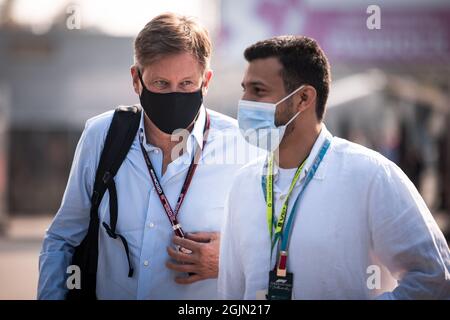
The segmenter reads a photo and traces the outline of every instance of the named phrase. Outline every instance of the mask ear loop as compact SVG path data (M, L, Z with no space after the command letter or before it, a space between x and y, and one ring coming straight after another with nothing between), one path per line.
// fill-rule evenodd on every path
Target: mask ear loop
M294 94L300 90L304 87L306 86L304 85L301 86L289 94L289 95L282 99L274 105L277 105L283 102L289 98ZM283 126L287 127L292 121L294 121L297 116L300 115L301 111L299 111Z
M305 85L301 85L301 86L282 99L276 103L275 102L275 106L276 106L281 103L288 99L289 98L293 95L300 90L305 87Z
M143 86L143 88L147 89L143 81L141 72L140 71L138 67L137 69L138 77L142 86Z
M300 115L301 111L299 111L285 124L286 128L292 121L294 121L297 116Z

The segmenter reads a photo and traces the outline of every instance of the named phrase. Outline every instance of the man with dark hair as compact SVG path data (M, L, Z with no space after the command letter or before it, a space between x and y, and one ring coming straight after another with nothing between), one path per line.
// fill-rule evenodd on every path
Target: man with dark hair
M330 82L330 68L326 57L314 39L298 36L280 36L256 43L245 50L245 57L248 63L242 84L244 91L238 110L238 122L247 139L247 132L252 131L258 134L258 146L261 137L270 139L264 146L270 153L240 169L235 179L229 195L222 235L219 274L219 295L226 299L361 299L378 298L395 299L450 298L450 253L446 241L417 190L402 171L393 163L374 151L331 135L323 122Z
M290 93L296 89L301 85L308 84L315 88L317 95L316 113L318 120L322 120L324 115L326 102L328 97L330 83L331 81L329 63L324 53L314 40L306 37L279 37L259 42L247 48L244 53L245 59L250 62L259 59L263 59L277 56L282 66L281 75L286 93Z

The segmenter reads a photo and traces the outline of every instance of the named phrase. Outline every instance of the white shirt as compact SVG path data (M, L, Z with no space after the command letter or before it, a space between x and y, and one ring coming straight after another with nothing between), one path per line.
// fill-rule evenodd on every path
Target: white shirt
M302 196L291 235L287 268L294 274L293 299L368 299L376 297L390 299L437 298L450 299L450 255L447 243L420 195L405 174L393 163L374 151L331 135L324 125L313 147L289 201L288 213L302 187L307 173L327 136L331 139L331 144L315 175ZM226 217L222 231L219 276L219 296L225 299L255 299L268 289L268 274L275 264L276 253L270 262L270 240L266 217L266 205L261 184L264 163L266 159L263 157L240 169L235 179L228 199ZM277 187L277 170L274 170L274 192L275 210L278 216L284 192Z
M154 188L142 153L137 134L128 154L115 178L118 197L118 215L117 232L125 237L128 242L134 273L133 278L128 278L128 265L122 241L109 237L101 224L104 220L109 225L109 193L105 193L99 209L100 224L97 281L97 298L103 299L217 299L217 279L204 280L188 285L175 284L174 278L178 275L164 265L170 259L165 248L172 245L173 230ZM113 112L113 110L88 120L77 147L70 175L61 206L46 235L40 257L40 271L38 299L63 299L67 291L65 283L67 277L66 270L71 261L74 247L79 244L87 232L92 191L95 173ZM232 153L239 146L234 138L239 137L236 120L209 110L211 124L207 143L187 194L179 213L179 221L185 232L205 232L220 231L223 217L225 200L235 173L243 164L235 161L220 162L226 151ZM161 150L147 143L144 136L144 146L154 166L170 205L174 208L195 149L202 146L206 109L202 106L197 120L187 142L187 152L169 164L165 173L161 178L163 154ZM139 130L144 130L143 112Z

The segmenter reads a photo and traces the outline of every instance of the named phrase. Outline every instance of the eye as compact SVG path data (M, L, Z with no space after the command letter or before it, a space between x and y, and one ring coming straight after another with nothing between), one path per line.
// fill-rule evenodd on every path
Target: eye
M187 87L193 85L193 82L189 80L185 80L187 81L183 81L181 84L182 87Z
M153 82L153 85L158 88L163 88L167 86L168 84L168 82L163 80L157 80Z
M265 90L259 87L254 87L253 90L254 94L258 96L262 96L265 92Z

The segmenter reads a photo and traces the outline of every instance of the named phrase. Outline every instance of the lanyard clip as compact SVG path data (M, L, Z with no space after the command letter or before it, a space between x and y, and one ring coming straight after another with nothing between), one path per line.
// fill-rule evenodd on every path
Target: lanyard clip
M286 267L287 261L287 251L280 251L279 261L278 263L277 272L277 276L282 277L286 277L287 271Z
M139 134L139 140L141 144L142 145L143 145L144 137L144 130L141 128L140 127Z
M177 229L181 229L181 226L178 222L176 225L175 223L172 227L174 231L179 230Z

